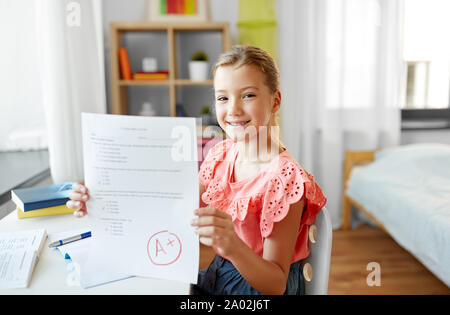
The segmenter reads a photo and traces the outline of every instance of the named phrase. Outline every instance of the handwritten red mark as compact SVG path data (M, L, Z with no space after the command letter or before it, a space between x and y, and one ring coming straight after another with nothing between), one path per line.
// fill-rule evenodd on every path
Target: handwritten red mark
M164 249L160 243L158 239L156 239L156 252L155 257L159 256L158 255L158 252L161 251L165 254L167 254Z
M149 239L147 245L147 253L150 260L154 265L163 266L170 265L176 262L179 258L181 254L182 250L182 243L177 235L166 230L163 230L152 235Z

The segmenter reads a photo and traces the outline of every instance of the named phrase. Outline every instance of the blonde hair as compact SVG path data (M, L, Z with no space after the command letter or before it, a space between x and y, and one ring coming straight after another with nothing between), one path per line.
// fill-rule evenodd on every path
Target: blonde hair
M235 45L231 50L220 55L215 64L212 70L213 78L216 72L219 67L228 66L234 66L238 68L247 65L255 66L265 75L265 83L273 95L273 93L280 89L280 74L279 69L274 60L269 53L258 47L249 45ZM279 126L279 115L277 111L273 116L271 120L271 126Z

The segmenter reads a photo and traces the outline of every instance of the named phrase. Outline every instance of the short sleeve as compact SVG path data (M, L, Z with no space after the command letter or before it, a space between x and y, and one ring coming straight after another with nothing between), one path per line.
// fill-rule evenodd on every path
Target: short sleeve
M323 206L325 202L324 196L312 177L297 164L291 161L288 161L281 166L279 171L273 176L269 182L264 198L260 222L260 228L262 237L267 238L272 232L274 223L282 220L287 214L291 205L299 201L304 195L306 199L306 206L302 215L301 224L310 224L315 221L315 216Z
M214 177L215 171L218 163L225 160L226 153L230 145L230 140L225 140L220 142L215 145L208 151L207 155L204 160L200 167L199 174L199 180L202 185L206 188Z
M303 224L310 225L314 223L316 219L318 213L325 205L327 200L322 191L319 185L315 182L314 177L306 172L304 172L306 178L305 183L305 196L307 201L306 208L303 213L301 221L301 225Z

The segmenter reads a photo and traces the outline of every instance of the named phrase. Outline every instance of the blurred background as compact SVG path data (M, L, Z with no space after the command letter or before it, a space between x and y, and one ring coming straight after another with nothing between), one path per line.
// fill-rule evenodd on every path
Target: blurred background
M445 0L208 0L201 1L117 0L0 0L0 35L3 43L0 52L0 92L0 218L11 212L9 191L14 188L83 179L80 112L140 115L204 117L214 126L214 100L210 69L220 53L235 44L253 44L269 51L278 63L281 73L282 106L280 110L282 139L289 151L308 172L312 173L326 195L334 229L341 229L342 215L345 152L383 149L422 143L450 144L450 18L450 2ZM206 52L209 72L205 78L194 81L189 66L192 56L199 51ZM119 55L118 47L126 48L130 78L124 77L124 65ZM363 222L377 226L365 215L359 212L351 217L353 226ZM133 76L138 73L151 75L140 81ZM154 74L163 75L162 80L150 78Z

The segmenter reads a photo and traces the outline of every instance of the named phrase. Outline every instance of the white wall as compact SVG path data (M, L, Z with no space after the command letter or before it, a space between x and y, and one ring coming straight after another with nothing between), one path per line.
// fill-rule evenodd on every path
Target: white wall
M450 144L450 131L448 128L443 130L435 130L413 131L403 131L401 134L401 145L405 145L415 143L434 142L439 143Z

